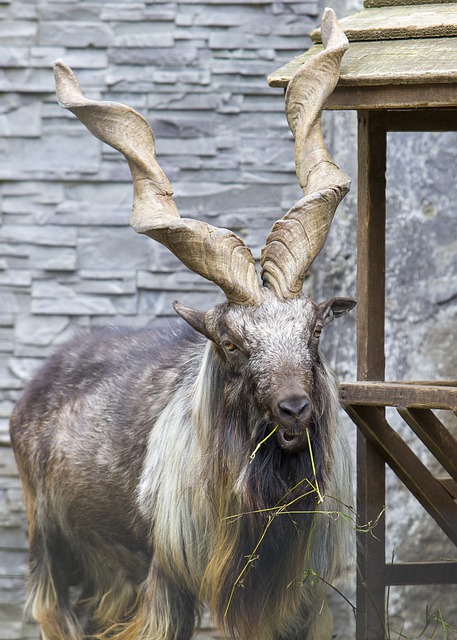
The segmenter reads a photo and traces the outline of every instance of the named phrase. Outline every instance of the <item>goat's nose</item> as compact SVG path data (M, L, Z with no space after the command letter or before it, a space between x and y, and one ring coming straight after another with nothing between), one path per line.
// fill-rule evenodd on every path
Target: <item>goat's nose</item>
M278 403L278 407L281 415L285 417L291 417L296 419L304 417L309 409L309 399L307 395L303 394L304 395L294 395L281 399Z

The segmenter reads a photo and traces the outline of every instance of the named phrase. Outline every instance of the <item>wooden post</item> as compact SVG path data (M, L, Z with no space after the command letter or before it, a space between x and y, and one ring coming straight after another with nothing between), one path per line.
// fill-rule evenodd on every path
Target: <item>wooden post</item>
M386 212L385 203L387 142L385 112L359 110L358 143L358 203L357 272L357 380L383 380L385 373L384 330L385 310L385 234ZM385 561L385 519L382 515L373 535L366 533L358 534L357 562L358 566L356 640L383 640L385 636L385 594L386 590ZM362 525L376 520L385 507L385 462L358 431L357 454L358 458L357 505L359 521Z

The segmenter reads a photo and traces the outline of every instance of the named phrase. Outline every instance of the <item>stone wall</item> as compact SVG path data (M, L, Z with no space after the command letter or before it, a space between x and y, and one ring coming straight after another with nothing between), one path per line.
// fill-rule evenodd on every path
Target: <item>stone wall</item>
M232 229L244 237L257 258L269 227L300 197L293 166L293 142L283 114L282 91L269 89L264 76L309 46L309 35L321 11L317 1L200 0L125 2L12 1L0 3L0 160L1 200L0 271L0 640L23 640L37 637L35 626L21 620L26 552L26 528L19 484L7 434L8 416L27 379L48 354L77 330L105 324L150 325L173 322L172 299L204 309L222 299L216 287L184 269L175 258L148 238L137 236L126 226L131 204L131 179L123 157L90 136L81 124L56 104L51 64L60 57L75 69L87 96L127 102L146 116L155 130L159 160L173 184L180 213ZM455 349L457 293L455 214L452 203L456 201L456 134L394 134L389 141L389 222L388 357L390 378L455 377ZM354 178L353 189L340 208L326 246L304 287L318 300L333 295L355 296L355 114L325 114L325 135L338 163ZM393 548L400 559L426 556L432 546L436 558L456 555L397 482L390 477L389 529ZM341 378L354 378L355 317L350 316L328 328L325 349ZM422 621L425 605L437 603L457 620L455 591L392 594L392 612L417 627ZM352 611L337 594L333 599L339 640L353 638ZM211 633L208 628L201 630L202 639ZM341 0L339 15L348 8Z
M293 169L293 146L283 112L282 91L268 89L266 75L309 45L309 33L317 21L317 0L306 2L238 1L66 2L14 0L0 3L0 149L1 211L0 272L0 444L0 640L17 640L38 635L33 626L21 622L26 551L26 529L18 479L7 436L9 413L26 380L47 355L77 329L106 324L151 325L170 321L173 315L171 301L175 298L200 308L207 308L222 298L218 288L187 271L172 255L149 239L135 235L127 226L132 196L130 173L121 155L92 137L73 116L57 105L51 65L61 57L76 71L87 96L126 102L147 117L154 128L160 161L173 185L180 212L242 233L258 255L268 228L299 196Z

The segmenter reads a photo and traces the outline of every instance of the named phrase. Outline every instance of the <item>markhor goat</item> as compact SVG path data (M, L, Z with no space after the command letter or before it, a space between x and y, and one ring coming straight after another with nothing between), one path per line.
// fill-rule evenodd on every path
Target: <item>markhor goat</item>
M121 640L189 640L204 602L223 633L241 640L328 640L333 624L325 600L325 583L332 582L344 566L350 528L338 514L347 510L351 483L346 440L338 421L334 379L319 354L319 337L324 326L353 308L355 302L338 297L318 305L300 292L306 272L323 245L336 207L348 189L349 178L333 163L323 144L320 120L322 107L338 80L339 64L348 43L331 10L326 11L323 22L324 51L300 69L288 87L285 109L296 140L297 174L305 195L270 231L261 259L263 285L258 281L253 256L241 239L229 231L179 217L169 184L155 158L153 134L145 120L128 106L85 99L71 70L61 61L55 65L59 101L76 114L92 133L125 154L134 180L133 228L163 243L191 269L219 285L228 300L204 314L175 303L175 310L186 322L173 331L109 329L76 338L51 357L29 385L11 418L11 435L23 486L30 531L30 600L44 640L77 640L93 637Z

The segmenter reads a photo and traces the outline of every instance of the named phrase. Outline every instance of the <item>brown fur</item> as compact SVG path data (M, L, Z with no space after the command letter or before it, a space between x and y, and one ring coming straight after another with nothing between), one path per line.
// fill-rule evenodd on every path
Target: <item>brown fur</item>
M319 355L313 327L322 321L331 302L319 306L305 297L284 303L266 294L265 304L256 310L223 304L211 312L211 340L206 342L190 331L157 334L151 331L106 331L75 339L54 355L30 384L11 418L11 434L21 476L30 526L30 601L45 640L80 640L94 636L104 640L189 640L204 601L222 632L239 640L327 640L331 624L324 602L324 583L308 577L309 570L332 582L343 567L349 530L338 517L328 518L322 511L342 511L348 502L348 466L343 433L337 422L334 380ZM278 423L279 407L289 387L309 396L310 408L303 417ZM222 343L227 337L239 346L239 352L226 353Z

